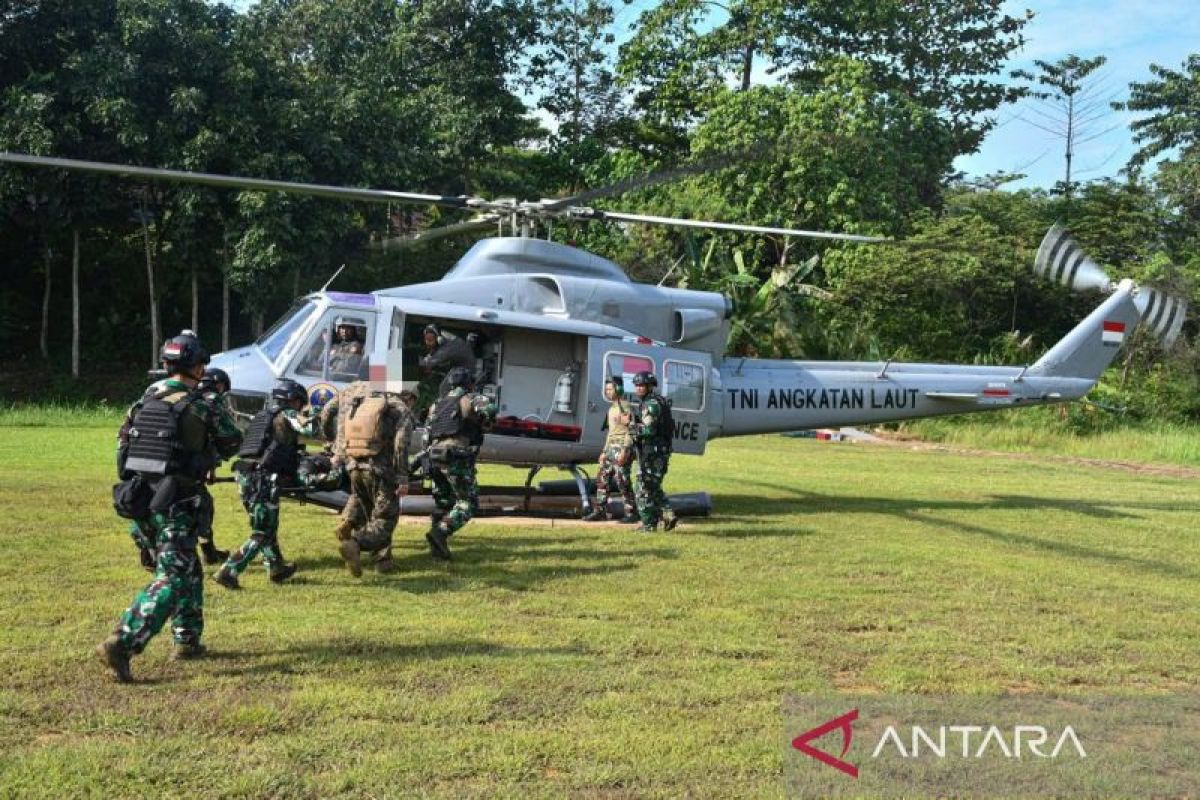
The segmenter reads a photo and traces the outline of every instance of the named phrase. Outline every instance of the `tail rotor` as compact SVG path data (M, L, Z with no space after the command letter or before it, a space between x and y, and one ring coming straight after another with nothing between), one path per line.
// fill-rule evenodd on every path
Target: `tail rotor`
M1040 245L1032 268L1035 274L1063 285L1076 292L1096 290L1106 294L1112 294L1118 286L1098 264L1088 256L1063 226L1056 224L1047 232ZM1186 300L1151 287L1136 287L1134 301L1143 323L1161 341L1163 348L1169 348L1179 336L1186 313Z

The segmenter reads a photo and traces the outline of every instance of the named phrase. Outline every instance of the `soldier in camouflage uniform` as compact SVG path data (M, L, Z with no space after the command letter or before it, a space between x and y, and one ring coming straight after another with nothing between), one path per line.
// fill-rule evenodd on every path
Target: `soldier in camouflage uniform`
M212 565L220 563L229 557L229 551L216 548L214 538L215 503L206 482L199 484L200 506L197 518L197 534L200 548L205 564ZM219 409L219 413L228 413L226 395L231 388L231 382L227 372L218 368L207 368L198 387L207 403L214 409ZM218 466L221 460L214 448L210 454L210 472Z
M637 503L642 525L638 530L644 532L654 532L661 519L665 531L670 531L677 525L677 519L661 486L668 470L671 448L670 444L673 431L669 430L666 420L669 414L670 402L655 391L657 380L653 373L644 371L635 374L633 380L635 391L641 401L634 420L633 433L639 468Z
M227 410L211 408L195 390L209 357L197 337L181 335L166 342L160 356L169 376L143 398L143 408L133 416L129 448L122 458L122 473L138 473L148 481L153 494L150 507L156 554L154 577L124 613L113 634L95 648L99 657L121 682L132 681L130 658L141 652L169 618L173 618L174 658L195 658L206 653L201 640L203 629L203 576L196 550L195 516L198 504L197 486L203 480L209 446L226 458L235 453L242 436Z
M408 487L408 452L414 421L410 406L400 395L373 390L368 381L358 381L351 384L326 406L323 412L328 433L330 417L337 420L333 459L348 472L350 492L335 533L339 543L339 551L352 574L357 578L362 574L361 556L363 552L375 553L375 569L382 574L394 570L391 548L393 533L399 517L399 497ZM372 405L364 403L373 398L382 399L383 405L378 411L379 441L371 445L356 434L355 421L363 422Z
M282 583L296 573L296 565L284 561L278 539L280 489L297 484L301 436L315 436L317 419L302 419L300 413L307 401L307 389L291 379L281 379L272 391L271 403L258 414L251 423L235 471L242 503L249 516L251 535L212 577L216 582L229 589L240 589L238 577L256 556L261 554L271 582Z
M474 382L470 372L461 366L449 371L446 379L450 389L431 409L428 420L430 445L429 454L434 499L437 510L432 517L430 530L426 535L433 557L450 561L449 537L466 524L478 509L476 458L485 428L494 420L497 409L489 397L473 392Z
M632 485L631 469L633 460L633 440L630 432L631 414L631 404L624 398L623 379L619 376L612 376L606 380L604 388L605 397L611 402L607 417L607 434L603 451L599 459L600 468L596 478L596 497L594 510L583 519L587 521L598 521L606 519L610 488L610 484L615 487L624 504L624 516L621 521L627 523L638 522L637 507Z

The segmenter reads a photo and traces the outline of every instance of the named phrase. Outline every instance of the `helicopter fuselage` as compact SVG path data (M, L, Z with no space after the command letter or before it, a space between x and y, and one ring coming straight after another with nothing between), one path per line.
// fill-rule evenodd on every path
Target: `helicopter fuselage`
M660 392L672 400L676 452L699 454L712 438L869 423L1065 401L1085 395L1116 350L1098 338L1106 322L1131 328L1139 321L1130 299L1114 294L1042 360L1030 367L770 360L723 356L733 307L723 295L633 283L614 263L571 247L533 239L505 238L480 241L442 280L361 294L325 290L306 296L253 345L217 355L212 363L231 373L234 411L247 415L260 408L276 378L290 377L306 385L315 404L354 380L367 379L389 391L420 388L432 379L420 360L429 350L422 333L431 325L439 329L440 344L455 336L469 340L479 388L496 399L500 416L480 451L481 460L519 465L584 463L595 459L604 445L607 407L602 388L608 376L650 371L658 377ZM1095 355L1081 361L1078 351Z

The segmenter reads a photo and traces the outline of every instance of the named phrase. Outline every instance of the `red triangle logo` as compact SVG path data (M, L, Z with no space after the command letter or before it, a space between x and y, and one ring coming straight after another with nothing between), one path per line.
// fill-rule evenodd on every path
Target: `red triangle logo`
M853 734L852 723L858 719L858 708L831 720L796 737L791 743L794 748L807 755L854 778L858 778L858 769L855 765L843 760L851 745ZM826 752L817 749L809 743L839 728L842 732L843 746L839 757L835 757Z

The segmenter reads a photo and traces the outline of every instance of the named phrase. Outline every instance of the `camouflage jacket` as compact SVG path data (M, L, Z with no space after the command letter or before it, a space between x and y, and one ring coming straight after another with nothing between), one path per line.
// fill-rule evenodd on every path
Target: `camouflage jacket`
M644 446L652 444L658 437L663 415L662 400L660 396L651 394L643 398L637 411L636 424L633 428L634 439L640 445Z

